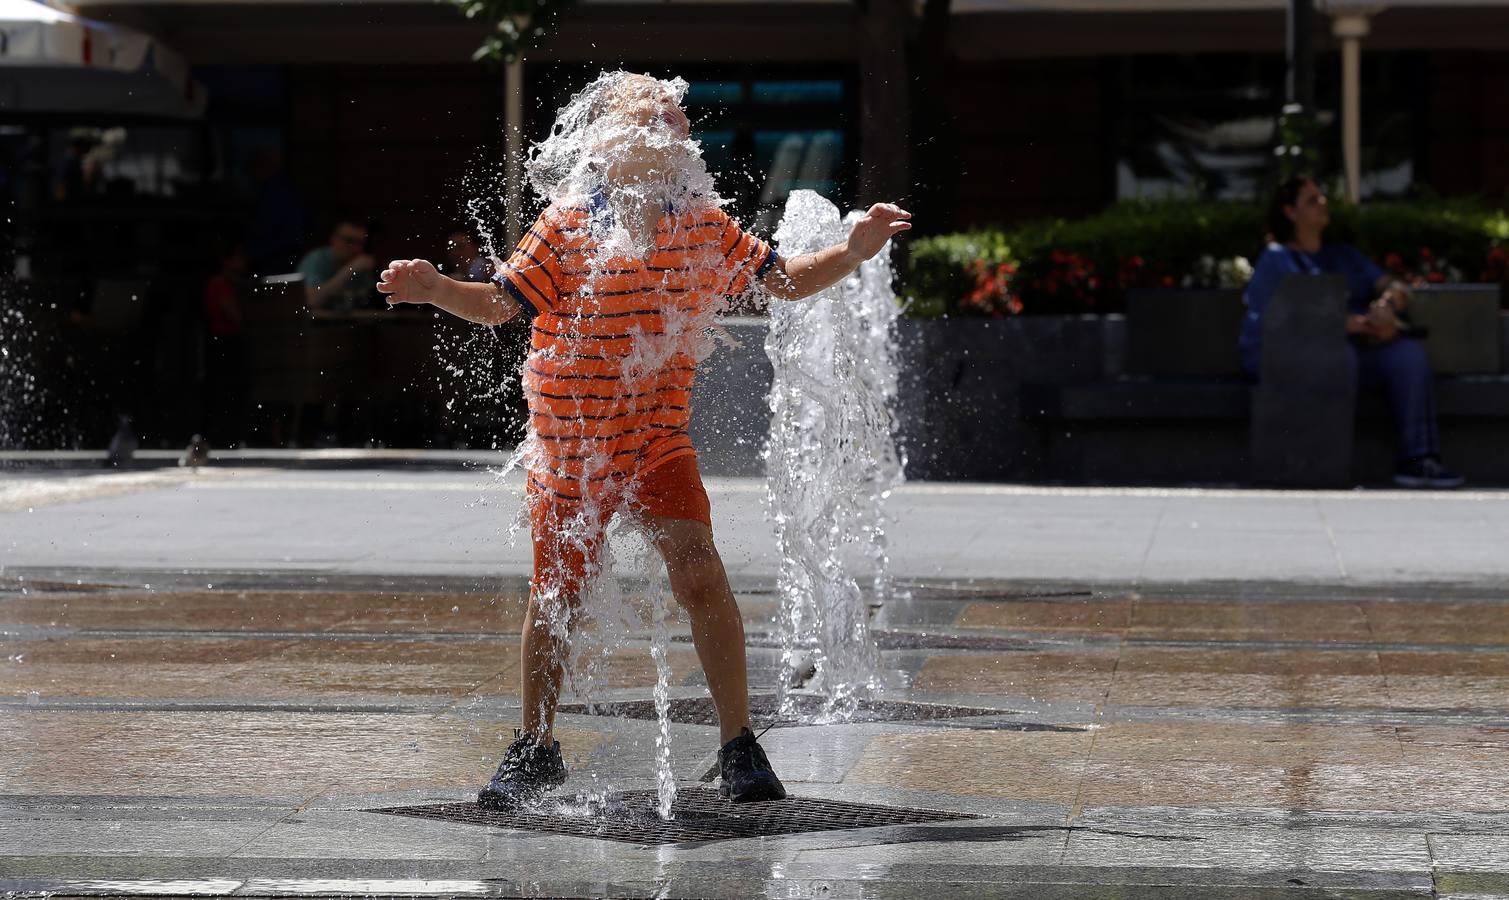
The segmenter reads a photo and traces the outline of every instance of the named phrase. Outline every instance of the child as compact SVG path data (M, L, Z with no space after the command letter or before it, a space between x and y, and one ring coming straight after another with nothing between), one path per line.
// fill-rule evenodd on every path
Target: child
M616 73L602 76L560 112L553 135L530 159L531 175L551 201L491 284L446 279L424 260L395 260L382 272L379 288L391 303L429 303L473 322L494 325L523 314L532 320L531 350L522 376L531 417L525 455L534 559L530 606L523 628L522 730L478 800L483 807L510 808L535 801L567 778L558 743L550 739L566 643L584 588L597 573L605 523L616 512L641 524L665 563L672 592L691 620L692 637L720 719L720 793L737 803L785 798L785 791L750 729L742 620L713 540L709 506L687 430L698 349L713 310L757 281L773 297L792 301L836 284L909 226L909 212L879 203L854 225L846 242L813 254L783 260L763 241L742 231L717 204L679 101L685 82L666 83L644 75Z

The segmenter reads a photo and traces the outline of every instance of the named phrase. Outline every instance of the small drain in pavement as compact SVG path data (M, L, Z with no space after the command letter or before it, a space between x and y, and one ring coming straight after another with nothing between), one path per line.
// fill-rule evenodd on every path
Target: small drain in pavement
M1011 714L1015 711L906 701L870 700L860 702L851 722L914 722ZM755 694L750 697L750 714L753 721L769 723L774 727L792 727L801 725L822 713L825 700L821 696L801 694L791 695L796 708L796 718L781 717L777 697L772 694ZM603 701L595 704L568 704L557 707L560 713L596 715L648 720L657 719L654 700ZM673 723L697 725L718 725L717 713L709 696L689 698L678 698L670 700L669 717Z
M677 792L670 820L661 820L656 813L658 794L651 790L625 792L612 797L606 807L569 800L548 802L533 810L494 811L470 802L374 809L368 812L586 837L645 845L719 840L977 819L977 815L808 798L735 805L721 798L711 789L693 789Z
M999 652L1032 650L1036 645L1027 639L982 635L943 634L914 631L897 630L893 631L871 631L879 650L945 650L950 649L992 651ZM779 637L765 633L754 632L746 634L746 647L762 649L779 649L783 646ZM689 634L674 634L671 640L682 643L688 643L692 640Z
M907 631L880 631L874 633L878 649L884 650L955 649L995 651L1012 651L1033 649L1033 643L1025 639L982 635L943 634Z
M972 585L968 586L919 583L897 585L913 600L966 600L984 602L1011 602L1027 600L1042 600L1053 601L1080 600L1094 597L1095 591L1081 587L1075 588L1052 587L1030 588L1009 588L987 585Z

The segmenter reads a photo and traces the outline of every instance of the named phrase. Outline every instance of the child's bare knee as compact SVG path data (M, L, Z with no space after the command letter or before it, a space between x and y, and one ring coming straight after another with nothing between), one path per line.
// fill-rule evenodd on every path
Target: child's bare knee
M565 584L543 590L538 587L531 595L527 619L530 628L536 632L568 633L578 614L581 594L577 585Z
M721 601L726 591L726 577L719 556L709 544L704 548L694 548L667 561L671 583L679 601L683 606L698 607Z

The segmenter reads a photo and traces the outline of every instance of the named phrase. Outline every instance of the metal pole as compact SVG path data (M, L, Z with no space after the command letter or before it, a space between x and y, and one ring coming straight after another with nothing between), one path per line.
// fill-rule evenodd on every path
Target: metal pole
M1287 102L1301 105L1307 113L1314 111L1314 66L1313 35L1314 5L1313 0L1289 0L1287 27L1287 56L1288 66L1286 84Z
M505 65L505 130L506 232L507 246L496 250L505 259L519 241L522 231L523 175L523 114L524 72L522 58L517 57Z

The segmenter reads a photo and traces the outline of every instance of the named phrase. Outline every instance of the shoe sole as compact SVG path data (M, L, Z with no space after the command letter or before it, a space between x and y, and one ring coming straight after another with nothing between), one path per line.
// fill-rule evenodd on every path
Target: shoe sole
M479 808L497 811L512 811L530 804L531 799L524 798L512 800L505 798L500 795L494 796L479 794L476 800L476 804ZM537 797L532 799L535 803L541 798Z
M772 784L764 784L758 785L736 796L731 793L726 786L720 786L719 792L721 797L735 803L763 802L786 799L787 795L783 785L778 783Z
M563 778L559 781L544 785L537 791L529 795L511 799L500 793L490 792L485 789L477 795L476 803L479 807L499 811L511 811L527 806L539 803L548 793L565 784L567 779Z

